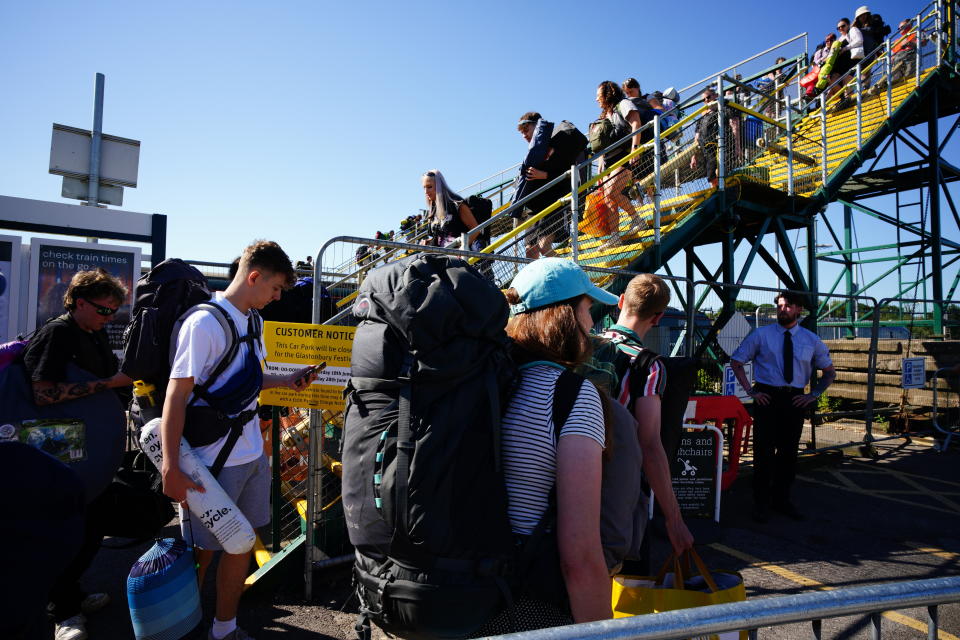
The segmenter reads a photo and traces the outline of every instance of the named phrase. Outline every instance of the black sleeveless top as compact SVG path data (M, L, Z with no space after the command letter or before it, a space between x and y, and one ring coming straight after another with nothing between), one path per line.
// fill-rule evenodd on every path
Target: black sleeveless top
M461 219L460 214L460 206L464 202L457 200L447 199L446 204L446 216L444 220L440 221L436 219L436 204L431 202L430 213L429 212L431 223L430 225L431 233L434 237L457 237L470 230Z

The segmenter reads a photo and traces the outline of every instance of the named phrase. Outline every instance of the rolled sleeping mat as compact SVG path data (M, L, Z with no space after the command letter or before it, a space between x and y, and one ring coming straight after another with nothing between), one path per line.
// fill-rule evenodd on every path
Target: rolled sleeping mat
M181 539L165 538L157 541L131 568L127 581L127 594L131 620L136 640L178 640L186 635L200 623L202 617L200 597L194 558L189 546Z
M248 520L196 455L185 439L181 439L179 467L194 482L204 488L203 492L187 490L187 502L190 511L197 519L220 543L226 553L237 554L246 553L253 548L256 535ZM162 465L162 450L160 438L160 418L151 419L142 429L140 439L142 449L159 471Z
M843 45L839 39L833 43L830 53L824 63L821 67L816 85L816 89L821 91L826 88L829 83L829 79L841 50Z

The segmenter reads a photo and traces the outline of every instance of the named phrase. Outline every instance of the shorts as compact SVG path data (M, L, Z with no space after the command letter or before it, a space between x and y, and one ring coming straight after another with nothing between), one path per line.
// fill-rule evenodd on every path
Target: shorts
M836 75L841 76L846 74L852 70L860 60L852 60L849 50L845 51L841 51L835 61L833 69L831 71L831 75Z
M248 463L223 468L217 479L224 490L248 520L254 529L264 526L270 522L270 497L271 477L270 468L266 455L262 455L257 459ZM199 524L195 516L180 506L181 532L185 542L206 550L221 550L222 546L208 529Z

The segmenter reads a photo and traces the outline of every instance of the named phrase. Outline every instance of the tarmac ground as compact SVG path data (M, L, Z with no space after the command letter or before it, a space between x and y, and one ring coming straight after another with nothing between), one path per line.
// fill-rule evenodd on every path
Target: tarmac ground
M693 522L701 556L711 569L741 572L749 599L881 583L960 575L960 449L956 445L943 454L933 449L931 441L916 438L911 442L896 440L878 443L873 456L855 449L802 457L794 492L795 502L807 518L800 522L776 515L763 525L752 520L749 466L742 468L740 477L722 497L721 526ZM351 594L349 566L316 574L314 601L305 603L300 579L255 596L245 596L241 604L240 625L257 638L352 638L357 601ZM123 541L108 539L82 582L88 591L107 591L114 599L109 606L88 618L90 640L134 638L126 603L125 580L130 567L149 546L148 542L129 548L109 548ZM885 613L882 622L883 639L927 638L925 608ZM872 637L869 615L824 620L823 638L859 639ZM941 605L939 615L941 640L960 640L960 604ZM759 637L789 640L812 637L809 623L762 629ZM205 638L215 602L211 578L203 588L205 619L190 638ZM653 558L666 558L667 542L654 534ZM176 527L169 526L164 535L177 535Z

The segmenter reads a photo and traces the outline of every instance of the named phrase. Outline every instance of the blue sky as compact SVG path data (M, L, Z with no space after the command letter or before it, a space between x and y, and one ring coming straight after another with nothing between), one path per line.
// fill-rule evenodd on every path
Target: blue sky
M390 227L422 205L418 176L429 168L440 168L455 187L465 185L517 162L525 149L514 125L520 114L533 108L551 120L569 119L583 129L597 116L593 95L598 81L636 76L645 90L685 85L785 39L809 30L811 49L843 14L851 17L856 7L748 1L730 5L696 1L675 5L644 3L596 6L581 3L297 2L253 3L7 2L0 5L0 55L4 92L0 115L6 129L0 155L0 195L60 201L60 178L47 174L51 123L91 127L94 73L106 74L105 132L142 141L138 189L125 189L123 209L169 215L169 256L228 261L254 237L278 240L295 259L315 252L326 239L339 234L367 235ZM920 3L887 0L869 4L891 24L923 7ZM757 284L772 282L760 269Z

